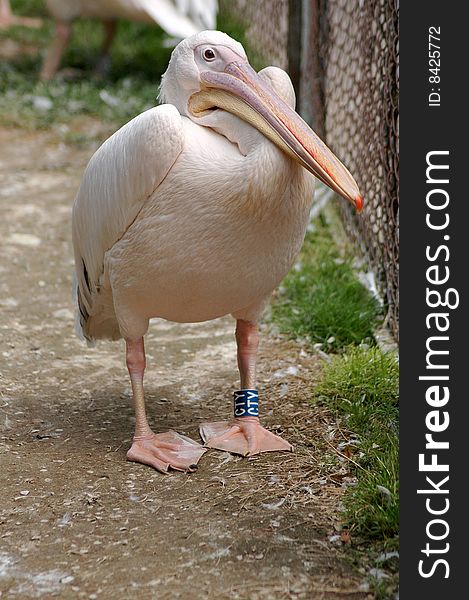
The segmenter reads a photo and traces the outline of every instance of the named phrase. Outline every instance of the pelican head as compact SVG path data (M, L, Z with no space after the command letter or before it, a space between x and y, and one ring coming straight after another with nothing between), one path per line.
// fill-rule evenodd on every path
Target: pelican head
M349 201L360 211L363 203L357 184L348 170L306 123L274 90L265 77L258 73L250 66L242 45L223 33L216 31L203 31L183 40L173 51L168 68L162 79L160 94L161 99L176 106L180 113L203 125L208 125L206 118L216 109L221 109L236 115L253 126L322 182Z

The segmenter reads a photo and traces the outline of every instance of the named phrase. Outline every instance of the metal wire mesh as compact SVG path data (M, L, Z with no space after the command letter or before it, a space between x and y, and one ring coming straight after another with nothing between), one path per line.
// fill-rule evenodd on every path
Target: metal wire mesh
M347 166L356 179L365 198L365 207L360 217L341 201L340 208L345 228L360 250L368 259L375 275L379 289L387 301L389 327L397 340L398 336L398 86L399 76L398 17L398 0L233 0L221 0L245 21L249 43L270 63L288 69L296 85L300 112Z
M288 68L288 0L220 0L220 9L240 17L246 27L246 35L250 45L263 59L271 64L284 69Z
M341 203L341 210L347 231L369 258L378 282L387 301L389 326L394 335L398 339L398 249L399 164L398 145L398 81L399 76L398 9L396 0L365 0L361 2L346 0L327 0L320 3L320 35L319 46L322 60L325 115L324 128L327 142L354 175L365 198L365 208L359 217L351 208Z

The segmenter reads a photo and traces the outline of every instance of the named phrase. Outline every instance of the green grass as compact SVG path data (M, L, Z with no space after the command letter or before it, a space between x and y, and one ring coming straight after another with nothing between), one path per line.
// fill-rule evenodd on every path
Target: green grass
M3 124L11 124L33 129L68 123L78 115L93 116L113 124L118 127L144 110L157 104L156 99L159 81L169 59L170 49L161 47L164 35L160 29L134 23L120 23L116 41L112 50L113 63L111 72L106 80L96 77L93 72L101 41L101 28L97 22L78 20L74 25L72 41L63 58L62 65L70 69L75 69L77 74L73 80L56 79L50 82L42 82L38 80L42 57L52 34L50 22L46 21L45 27L38 31L17 27L0 33L0 39L8 37L22 44L31 44L38 48L38 53L19 54L16 58L0 62L0 119Z
M345 498L347 520L358 536L368 539L383 540L396 536L399 527L398 476L399 459L398 452L398 366L394 354L382 352L377 346L367 349L356 347L337 357L324 367L320 381L315 389L315 397L340 414L347 428L360 443L353 457L352 469L358 477L357 485L351 488Z
M352 267L352 259L343 256L333 242L329 229L323 220L319 219L315 224L314 231L308 233L298 263L283 282L277 302L273 305L273 318L279 325L282 332L306 338L312 343L320 343L324 351L338 351L350 345L373 341L373 330L376 325L380 308L377 302L358 281Z
M22 49L29 48L29 52L18 52L15 57L0 61L0 124L35 129L69 124L76 117L82 115L91 116L109 123L117 128L144 110L157 104L157 95L160 78L167 66L172 49L164 47L164 42L168 37L160 27L124 21L119 23L117 35L111 50L112 66L110 73L105 79L95 76L94 69L102 41L102 28L100 23L90 20L77 19L74 24L71 42L63 57L61 68L75 70L73 79L57 79L51 82L39 82L38 77L43 57L53 34L53 24L46 11L42 0L19 0L12 5L18 15L38 16L44 18L44 26L38 30L22 27L17 27L0 31L0 43L13 40ZM246 44L244 26L236 15L224 8L219 14L219 28Z

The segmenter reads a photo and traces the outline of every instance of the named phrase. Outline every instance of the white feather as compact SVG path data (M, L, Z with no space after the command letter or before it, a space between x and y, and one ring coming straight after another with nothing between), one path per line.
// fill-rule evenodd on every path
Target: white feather
M162 181L182 150L183 142L181 117L174 107L166 104L146 111L128 123L107 140L93 156L85 171L73 208L73 237L78 291L77 298L83 314L82 325L91 316L101 317L94 303L101 284L100 279L104 271L104 254L119 240L136 217L144 204Z

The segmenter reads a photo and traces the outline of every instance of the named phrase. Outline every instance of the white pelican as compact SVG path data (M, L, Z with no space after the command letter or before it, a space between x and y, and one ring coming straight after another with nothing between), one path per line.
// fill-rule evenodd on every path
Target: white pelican
M41 79L49 80L54 77L59 67L62 55L70 40L73 20L79 17L98 19L103 22L104 32L104 40L99 64L103 66L109 62L109 51L116 32L116 19L124 19L140 22L157 23L170 35L180 39L190 36L203 29L214 29L216 25L216 18L218 5L217 0L46 0L48 10L55 20L55 33L41 70Z
M0 0L0 29L5 29L9 27L18 25L30 27L35 28L39 28L42 24L42 20L40 19L25 17L20 17L16 15L12 12L9 0Z
M257 323L272 292L289 270L303 242L309 214L315 176L360 209L362 201L357 185L348 171L294 110L294 90L286 72L271 66L257 74L249 65L242 45L219 31L205 31L182 41L173 52L161 85L162 104L139 115L111 136L94 154L86 169L73 208L73 238L76 268L79 334L90 340L124 337L136 418L136 430L127 458L166 471L169 467L192 471L205 448L173 431L157 435L150 430L145 414L143 379L145 364L144 337L153 316L177 322L201 322L229 314L235 318L241 388L235 395L235 418L227 422L202 424L201 434L207 446L246 455L275 450L290 450L290 444L262 427L257 416L256 357L258 342Z

